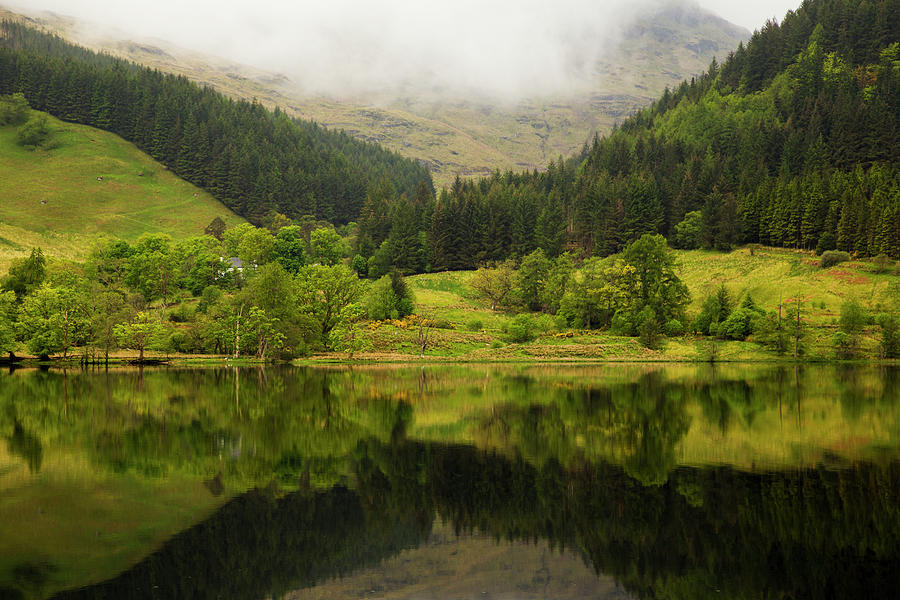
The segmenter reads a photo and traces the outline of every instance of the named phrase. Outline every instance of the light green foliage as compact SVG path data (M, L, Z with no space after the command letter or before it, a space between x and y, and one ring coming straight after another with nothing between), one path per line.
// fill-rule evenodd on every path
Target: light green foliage
M223 242L226 252L230 258L239 256L239 249L244 236L256 228L248 223L241 223L226 230L223 235Z
M680 318L691 298L687 287L679 278L675 272L675 258L668 248L664 236L646 234L628 246L623 254L626 263L635 269L638 285L638 296L635 309L639 311L648 306L653 310L659 323L663 323L673 318Z
M10 291L0 293L0 354L5 353L12 353L16 347L15 340L15 326L17 314L17 308L15 294Z
M506 261L493 268L479 268L470 281L470 287L481 297L489 301L492 311L507 304L516 285L516 273L512 261Z
M868 320L868 315L865 310L856 300L851 298L844 301L841 306L838 324L839 330L834 337L834 344L836 352L839 358L853 358L859 353L861 337Z
M412 313L414 309L411 293L401 275L394 271L391 275L385 275L371 285L366 296L365 305L369 318L375 320L398 319Z
M42 113L34 113L28 120L28 121L19 127L16 133L16 140L18 144L27 148L33 148L43 145L47 142L50 132L47 119L47 115Z
M115 331L115 326L130 319L134 310L128 304L124 290L111 287L103 287L93 283L88 293L87 306L90 317L88 343L104 351L104 355L108 357L109 351L117 346Z
M69 349L76 345L87 328L87 317L84 304L73 289L64 287L53 287L45 285L25 297L20 308L19 319L19 334L31 352L44 358L62 351L64 358Z
M330 332L340 321L341 311L349 305L359 301L364 294L364 285L353 270L344 265L327 266L323 265L311 265L301 269L296 278L297 300L300 312L313 320L318 331L319 341L326 346Z
M552 263L545 255L543 250L539 248L522 259L517 275L518 283L518 291L522 304L531 311L541 310L544 306L545 290Z
M552 314L556 314L559 310L561 301L567 291L571 281L573 272L575 271L574 263L571 254L567 252L557 257L553 262L551 267L547 275L546 282L543 289L543 297L542 302L546 311Z
M205 287L221 283L219 273L222 268L221 258L223 254L222 245L213 236L202 236L189 238L176 244L174 248L172 257L179 286L187 290L194 296L199 296Z
M211 285L204 288L201 294L199 303L198 304L198 311L205 313L209 308L219 303L224 296L222 289L215 285Z
M278 319L269 317L263 309L257 306L251 306L247 313L245 328L245 337L242 343L248 353L252 351L257 359L272 358L284 347L285 337L278 329Z
M268 317L276 320L278 329L284 336L280 350L287 354L299 355L305 352L308 342L315 341L318 334L317 325L311 321L309 317L303 315L297 302L294 277L283 268L280 263L272 262L258 268L244 289L236 299L238 303L261 308Z
M164 344L166 328L155 315L145 312L139 312L131 322L114 326L114 333L121 347L139 351L139 360L143 361L145 349L157 348Z
M524 343L532 341L535 337L535 332L536 326L534 318L528 314L520 314L515 316L511 322L506 327L506 341L510 343Z
M16 94L0 96L0 126L9 125L18 125L23 123L27 120L30 110L29 104L22 93L14 93Z
M310 248L313 262L316 262L322 265L336 265L341 259L344 252L343 241L334 229L330 227L322 227L312 231L310 235Z
M171 238L165 234L145 234L139 238L134 245L126 267L126 283L133 289L141 293L148 302L157 299L162 299L163 303L167 303L175 283L176 275L175 263L172 253Z
M695 249L700 247L702 239L702 229L703 219L701 211L693 211L687 213L682 221L675 226L674 246L681 249Z
M241 238L237 248L237 255L244 263L246 267L257 267L266 264L272 259L275 247L275 239L267 229L253 227L246 231Z
M868 321L868 316L865 310L856 300L851 298L845 301L842 305L840 310L839 325L840 330L851 336L858 335L862 332Z
M295 274L306 264L306 246L301 227L294 225L288 225L279 229L275 238L274 249L274 260L280 264L288 273Z
M573 326L590 328L609 325L617 311L629 312L636 303L639 283L636 269L619 258L593 258L585 261L580 269L569 285L567 290L560 303L559 313Z
M102 237L95 241L85 262L85 273L89 279L106 286L117 286L123 284L126 278L128 261L132 253L132 247L125 241Z
M727 339L740 340L744 340L753 333L756 322L764 316L764 312L757 307L751 296L747 295L739 307L731 312L725 320L719 323L718 332L719 336Z
M733 308L730 295L723 283L715 293L709 296L704 300L701 311L695 319L692 325L693 330L704 335L719 335L718 325L723 323L727 320L731 313Z
M338 352L348 352L348 359L352 359L354 354L372 348L372 342L360 326L360 321L365 317L366 311L360 303L352 303L342 309L338 323L329 334L329 349Z

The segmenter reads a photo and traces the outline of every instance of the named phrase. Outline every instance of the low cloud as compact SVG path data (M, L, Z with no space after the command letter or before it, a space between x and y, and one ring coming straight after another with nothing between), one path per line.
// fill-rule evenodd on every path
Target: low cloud
M180 46L287 75L305 92L340 96L405 95L411 92L503 98L559 93L590 79L596 62L614 48L625 26L664 0L415 0L337 0L321 1L259 0L244 3L227 0L159 0L137 3L114 0L32 0L29 10L47 10L112 27L134 37L164 39Z

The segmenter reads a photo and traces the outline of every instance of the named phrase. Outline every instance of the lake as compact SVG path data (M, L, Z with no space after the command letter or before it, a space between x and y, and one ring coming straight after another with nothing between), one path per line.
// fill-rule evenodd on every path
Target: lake
M575 366L555 364L166 369L55 370L21 369L0 373L0 599L17 598L681 598L892 598L900 581L900 368L883 366L687 365L622 364Z

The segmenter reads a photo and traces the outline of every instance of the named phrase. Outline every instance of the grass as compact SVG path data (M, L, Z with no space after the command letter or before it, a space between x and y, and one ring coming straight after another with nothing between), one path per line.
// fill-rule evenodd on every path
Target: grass
M68 259L82 259L99 233L131 241L146 233L168 233L176 240L203 233L204 228L218 215L232 226L243 221L209 194L176 176L133 145L110 133L84 126L66 123L48 116L48 123L52 131L50 149L29 150L15 143L15 126L0 127L0 229L0 271L4 272L13 258L24 255L34 246L42 247L46 255Z
M418 315L445 322L446 327L435 328L426 355L431 359L461 361L708 361L713 355L716 361L768 361L780 359L777 355L752 341L721 341L689 336L668 339L659 351L642 347L635 338L614 335L606 331L570 331L548 316L539 317L537 340L522 344L507 343L504 328L513 318L512 314L491 310L487 302L478 298L468 284L474 272L445 272L409 277L409 285L415 295ZM689 319L698 312L704 299L724 284L737 305L748 293L766 311L777 311L780 302L784 311L799 298L806 331L806 359L834 359L832 340L842 302L853 298L873 314L900 308L900 279L893 273L876 274L869 261L856 260L828 269L819 268L816 257L807 252L771 248L743 247L729 253L706 251L676 251L679 275L688 286L693 299L687 311ZM386 321L369 325L374 350L358 356L362 360L403 361L419 355L418 328L409 322ZM877 356L876 330L870 326L862 340L863 358Z

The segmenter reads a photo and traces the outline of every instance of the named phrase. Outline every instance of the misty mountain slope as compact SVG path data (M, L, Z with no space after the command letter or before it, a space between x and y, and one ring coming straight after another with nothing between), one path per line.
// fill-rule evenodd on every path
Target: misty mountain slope
M208 87L200 87L183 77L176 77L73 45L60 38L19 23L0 21L0 94L22 93L32 106L67 121L86 124L118 134L151 155L182 178L205 189L237 213L260 224L276 212L295 218L308 215L342 224L357 218L369 185L387 178L395 191L412 196L423 185L430 191L432 181L426 168L415 161L340 133L329 131L313 123L293 121L280 111L270 112L258 103L232 100Z
M548 161L578 151L595 132L602 133L668 88L706 69L714 56L723 57L750 33L696 7L673 3L649 13L636 13L631 24L610 34L612 48L603 50L586 65L581 65L571 84L548 81L546 87L537 82L529 93L500 98L484 98L453 87L451 83L413 80L380 92L349 92L341 96L317 94L304 88L303 81L184 49L160 40L135 41L124 31L106 31L60 16L45 13L35 18L46 27L79 43L211 86L233 97L257 100L270 107L279 105L291 114L334 128L339 128L360 139L377 142L408 157L429 163L436 184L447 184L457 175L468 176L487 175L495 170L544 168ZM486 54L483 61L489 65L492 58Z

